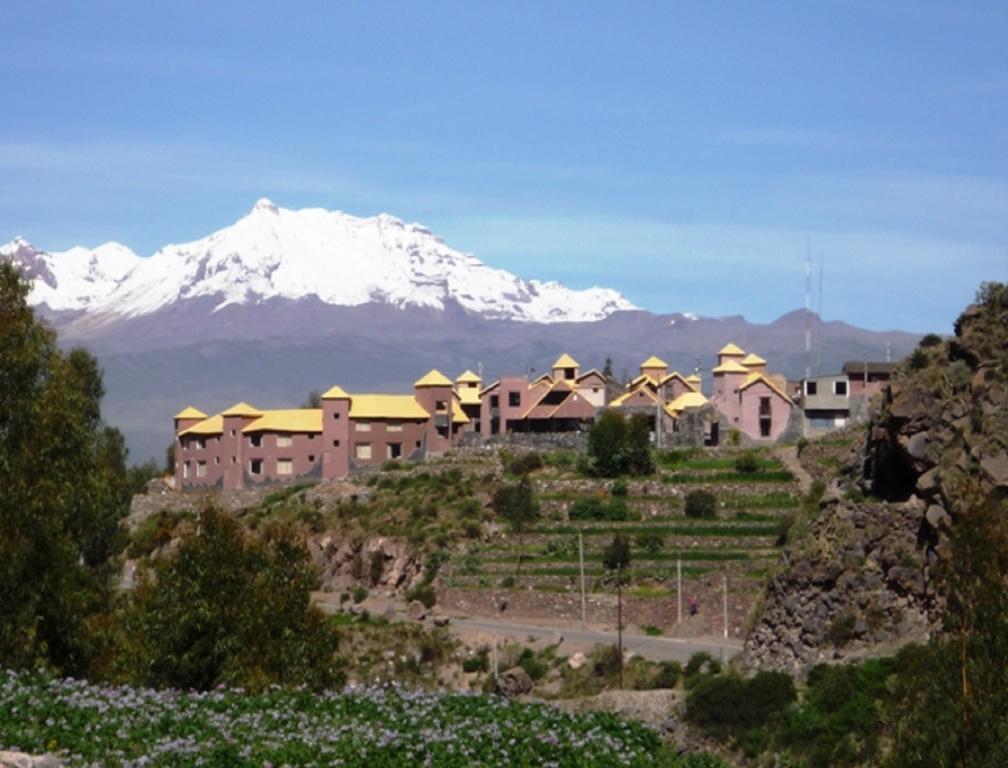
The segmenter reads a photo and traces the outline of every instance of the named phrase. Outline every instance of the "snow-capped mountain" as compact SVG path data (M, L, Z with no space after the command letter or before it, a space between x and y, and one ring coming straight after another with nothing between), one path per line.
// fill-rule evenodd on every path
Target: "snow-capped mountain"
M88 314L129 318L151 314L183 300L212 298L215 311L230 305L250 305L277 298L294 300L311 297L335 306L356 306L376 302L400 307L444 309L450 301L481 317L529 322L593 321L635 307L619 293L608 289L572 290L559 283L523 279L448 247L442 240L418 224L407 224L385 213L368 219L321 209L287 210L263 199L234 224L195 242L165 246L148 258L139 258L122 246L109 244L90 251L79 247L61 254L42 254L20 239L0 250L21 262L34 282L31 300L54 309L83 309Z
M47 253L36 248L22 237L18 237L6 245L0 246L0 258L10 258L21 267L23 273L32 283L29 300L32 305L44 305L55 311L71 311L86 310L109 297L130 271L141 262L140 258L125 246L112 242L91 249L76 247L64 252Z

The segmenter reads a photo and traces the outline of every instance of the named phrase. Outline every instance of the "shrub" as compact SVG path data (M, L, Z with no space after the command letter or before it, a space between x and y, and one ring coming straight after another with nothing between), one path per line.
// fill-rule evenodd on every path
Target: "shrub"
M933 333L929 333L922 337L919 343L919 347L924 348L928 348L938 346L942 344L942 338L938 335Z
M364 586L359 585L354 587L351 594L354 603L359 603L366 599L370 591Z
M610 492L613 497L626 497L628 494L628 488L625 480L620 479L615 481L613 484Z
M757 472L761 466L757 455L754 451L748 450L741 453L735 458L734 465L735 470L742 474L751 474Z
M547 663L538 658L534 652L530 649L526 648L522 652L519 658L518 664L529 676L534 681L538 681L545 675L549 668Z
M476 654L467 658L463 661L462 668L464 672L469 673L481 672L486 673L489 668L488 650L484 647L479 650Z
M919 347L909 356L909 365L910 369L916 371L921 370L927 366L928 362L928 355Z
M765 726L772 716L795 701L796 695L793 681L789 675L779 672L760 672L749 681L733 674L704 676L695 683L687 698L687 719L696 724L713 736L739 738L748 731Z
M636 543L638 547L651 554L656 554L664 547L664 540L662 536L655 532L651 531L639 534L636 538Z
M856 622L856 617L850 613L838 615L831 623L828 630L827 635L830 641L834 646L839 648L845 646L853 639Z
M381 466L382 471L388 472L397 471L401 470L403 468L401 462L397 460L391 459L385 461Z
M690 657L684 670L684 674L688 684L690 678L695 678L702 674L719 674L721 670L721 663L707 652L697 652Z
M597 497L578 498L570 504L568 516L571 521L598 520L619 522L629 520L629 514L625 502L622 497L613 498L608 503Z
M682 676L683 672L682 666L678 662L672 661L663 661L659 663L653 680L652 687L658 689L669 689L677 687L678 683Z
M714 518L716 515L716 496L711 492L703 490L693 490L688 493L685 498L684 510L687 517L698 518Z
M407 601L411 602L415 600L421 602L426 608L431 609L436 603L436 591L432 585L428 583L422 583L407 591L406 596Z
M199 514L197 529L184 537L175 555L157 562L152 579L143 578L128 608L124 627L133 644L129 669L135 679L147 685L204 690L223 684L259 689L272 684L304 684L321 689L342 682L336 658L337 638L325 616L309 601L318 579L302 541L289 526L274 525L261 535L249 534L228 514L207 506Z
M643 414L636 414L628 420L620 412L606 409L596 421L589 434L588 454L591 460L590 468L593 474L603 477L617 477L621 475L642 475L651 474L654 470L654 464L651 455L649 418Z
M593 671L596 676L608 679L613 678L618 674L621 664L621 658L620 653L616 645L595 646L590 656Z
M500 584L501 588L509 589L513 588L515 584L515 580L514 577L509 575L502 578Z
M540 469L543 465L543 461L541 455L536 452L527 452L519 455L511 460L507 465L507 471L512 474L517 476L526 475L533 471Z

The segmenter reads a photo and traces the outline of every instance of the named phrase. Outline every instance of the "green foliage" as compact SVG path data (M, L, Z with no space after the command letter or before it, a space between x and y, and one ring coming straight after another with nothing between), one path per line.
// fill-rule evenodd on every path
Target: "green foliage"
M939 591L945 599L944 633L923 647L906 651L896 656L900 671L895 688L894 703L890 711L895 742L890 763L895 768L918 765L995 767L1008 764L1008 503L966 498L949 537L951 557L940 563L936 577Z
M310 604L310 593L318 582L303 542L287 527L275 526L258 536L247 532L230 516L210 506L200 511L195 529L183 538L175 556L156 562L152 577L143 577L126 614L126 634L133 642L128 674L142 684L208 690L222 683L260 689L271 684L306 684L320 689L342 681L336 660L336 637L323 614Z
M531 484L527 475L523 475L518 483L501 485L495 492L491 504L496 514L506 521L512 532L517 535L519 544L518 569L521 565L522 537L526 530L534 524L539 517L539 507L532 490Z
M489 650L485 647L481 647L478 652L464 660L462 667L464 672L469 673L474 673L479 672L486 673L489 669Z
M691 687L694 682L701 676L719 674L721 670L721 666L720 662L707 652L697 652L692 655L688 661L684 669L685 682L687 687Z
M671 689L676 688L683 674L682 665L674 661L663 661L658 664L658 668L654 678L652 687L656 689Z
M929 333L924 336L921 339L918 346L922 348L927 348L939 346L944 342L939 335L933 333Z
M169 542L176 527L182 521L193 517L192 512L179 510L162 510L144 519L132 532L126 554L131 558L139 558L147 555Z
M855 615L851 613L844 613L835 617L831 622L827 632L827 636L832 644L837 648L841 648L847 645L853 638L856 621Z
M571 521L599 520L619 522L630 519L626 503L622 497L617 497L606 501L598 497L593 496L575 499L571 504L568 510L568 516Z
M659 533L652 531L638 534L636 538L636 543L639 548L653 555L661 551L664 545L664 539Z
M428 609L432 608L436 603L437 598L435 588L429 583L421 583L407 591L406 596L407 601L419 601Z
M925 351L919 347L909 356L909 366L911 370L918 371L924 369L928 363L928 357Z
M543 467L543 458L538 452L525 452L511 459L506 465L507 470L510 474L518 476L524 476Z
M620 573L628 567L631 561L631 553L628 540L621 534L616 534L604 551L603 557L603 561L605 568Z
M791 677L784 673L763 671L748 680L732 674L703 676L692 686L687 699L687 719L694 723L713 736L740 738L748 731L765 726L772 716L780 712L796 700L796 691Z
M733 463L736 471L742 474L752 474L756 472L760 469L760 463L758 455L753 450L747 450L738 454Z
M538 657L532 649L524 648L521 653L518 660L518 664L529 676L533 681L537 681L543 678L550 668L547 663Z
M692 490L685 496L684 512L687 517L696 518L714 518L716 514L717 501L715 495L711 492L703 490Z
M28 285L13 265L0 261L0 667L20 668L47 665L69 674L83 674L97 649L92 624L108 609L116 569L115 556L126 542L120 523L128 510L131 487L125 471L126 449L120 433L101 424L102 375L95 359L82 349L60 352L54 335L27 305Z
M615 410L606 410L598 418L590 431L588 450L591 473L601 477L617 477L625 475L645 475L654 473L654 463L651 455L649 418L643 414L636 414L628 419Z
M362 585L357 585L352 590L351 594L353 602L357 604L364 601L368 597L369 591L367 588Z
M628 497L628 487L626 481L620 478L613 483L610 492L613 497Z
M384 563L385 559L383 551L379 550L371 551L369 562L369 580L372 586L376 585L380 582L384 569Z

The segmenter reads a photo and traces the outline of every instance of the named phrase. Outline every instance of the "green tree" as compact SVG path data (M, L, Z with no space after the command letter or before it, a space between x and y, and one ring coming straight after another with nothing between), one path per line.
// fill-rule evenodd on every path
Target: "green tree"
M894 742L890 763L894 768L917 766L976 766L983 768L1008 765L1008 503L972 503L958 516L950 534L951 557L938 564L937 586L945 601L944 634L922 647L908 649L896 657L899 671L891 714Z
M603 477L615 477L624 473L624 460L623 451L626 439L627 422L621 413L611 410L606 410L598 418L589 432L588 451L591 461L592 472Z
M301 407L308 409L318 409L322 407L322 398L319 390L313 389L308 394Z
M209 505L201 510L194 529L184 536L175 556L156 562L152 573L144 574L126 615L126 633L134 642L127 665L131 676L142 684L206 690L223 683L257 690L271 684L305 684L318 689L341 682L335 631L320 610L310 603L310 595L318 580L303 542L288 525L275 524L257 535L247 531L229 515Z
M495 492L491 502L492 507L498 516L505 520L511 530L518 538L518 558L516 570L520 573L523 551L523 536L525 532L539 517L539 507L534 495L530 481L527 475L523 475L517 483L501 485Z
M648 475L653 473L655 468L651 448L651 417L641 413L635 413L628 421L624 442L625 469L630 475Z
M116 567L114 556L123 543L120 521L128 510L129 494L125 474L126 452L120 433L101 424L100 405L103 389L101 373L95 359L79 348L62 354L53 333L26 304L29 287L12 264L0 263L0 552L0 665L12 668L45 664L67 674L83 674L95 649L94 619L108 610Z
M607 547L604 553L604 567L615 572L617 587L617 616L619 667L619 688L623 688L623 658L622 635L622 585L624 572L628 567L631 561L631 554L629 542L622 534L617 534Z

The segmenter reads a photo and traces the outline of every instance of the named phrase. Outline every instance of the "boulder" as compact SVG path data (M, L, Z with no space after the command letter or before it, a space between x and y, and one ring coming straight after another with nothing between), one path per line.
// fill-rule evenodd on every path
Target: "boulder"
M567 662L569 667L574 670L581 668L587 662L587 658L583 652L578 651L570 656Z
M426 617L426 608L420 601L414 600L409 603L407 610L407 615L409 619L416 621L423 621Z
M498 677L495 688L496 692L504 696L509 698L526 694L532 690L533 682L530 676L520 667L515 667L502 672Z
M50 755L33 756L25 753L12 751L0 751L0 768L61 768L64 763L54 756Z
M443 615L435 615L433 618L433 624L438 627L444 627L448 626L450 622L450 617Z

